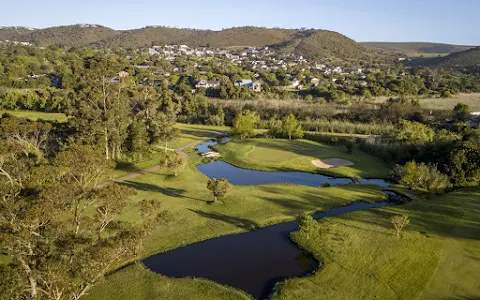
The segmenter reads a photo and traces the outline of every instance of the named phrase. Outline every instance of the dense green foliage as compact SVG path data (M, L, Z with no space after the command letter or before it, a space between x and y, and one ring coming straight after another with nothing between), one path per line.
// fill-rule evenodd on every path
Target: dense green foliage
M436 166L429 166L423 163L416 164L415 160L407 163L402 167L397 165L393 175L393 179L410 189L417 188L422 188L427 190L432 193L442 193L449 189L451 186L448 176L439 172Z
M240 139L244 139L252 136L255 134L255 130L259 121L259 117L256 113L246 110L237 115L233 123L232 134Z

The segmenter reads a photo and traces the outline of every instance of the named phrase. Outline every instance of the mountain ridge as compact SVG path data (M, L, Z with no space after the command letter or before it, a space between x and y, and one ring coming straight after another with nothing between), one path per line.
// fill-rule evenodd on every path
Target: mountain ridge
M461 45L445 43L431 42L407 41L409 42L396 42L374 41L369 41L365 42L360 42L362 45L380 50L404 54L416 55L439 54L444 54L442 55L468 50L477 46L472 45Z
M346 59L361 59L374 54L376 50L365 47L353 40L337 32L317 29L290 29L257 27L251 26L235 27L219 30L210 30L161 26L147 26L139 29L117 30L100 25L92 24L77 24L37 29L27 29L23 27L10 27L0 28L0 40L12 40L22 42L28 42L40 46L60 45L69 48L91 46L111 48L133 48L148 47L153 45L172 44L184 44L197 47L201 46L216 47L250 46L261 47L271 46L279 50L295 52L308 58L331 57Z

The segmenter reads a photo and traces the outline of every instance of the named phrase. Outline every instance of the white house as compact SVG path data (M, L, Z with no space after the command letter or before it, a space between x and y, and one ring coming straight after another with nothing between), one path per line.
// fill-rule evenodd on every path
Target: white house
M212 88L218 88L220 86L220 82L218 81L214 81L200 80L196 85L195 87L198 88L207 88L205 89Z

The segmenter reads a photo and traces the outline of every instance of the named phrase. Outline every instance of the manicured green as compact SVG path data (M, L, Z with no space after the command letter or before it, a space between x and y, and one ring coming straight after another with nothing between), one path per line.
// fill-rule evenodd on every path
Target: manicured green
M378 178L383 178L387 176L388 172L387 166L379 159L355 149L352 153L347 153L345 146L335 146L323 144L307 140L261 139L248 139L230 142L216 147L221 153L223 160L237 166L252 169L267 171L301 171L341 177ZM340 158L348 160L354 163L353 166L328 169L321 169L313 165L311 161L317 159L325 159L328 158Z
M355 212L319 221L311 233L299 231L291 236L302 247L313 254L322 264L322 268L311 277L292 279L278 286L276 294L272 299L403 299L476 299L480 297L480 223L478 217L480 213L480 188L464 190L427 200L420 200L401 206ZM390 219L393 214L407 214L411 220L410 226L402 232L402 238L396 237Z
M36 111L26 111L18 110L20 111L6 110L0 110L0 115L7 113L12 115L16 117L26 118L30 120L35 121L39 119L50 121L67 122L68 118L65 114L61 113L38 112Z

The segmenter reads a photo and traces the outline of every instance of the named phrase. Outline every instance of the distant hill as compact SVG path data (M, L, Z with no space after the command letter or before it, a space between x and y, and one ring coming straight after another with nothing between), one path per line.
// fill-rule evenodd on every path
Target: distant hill
M42 29L30 29L23 27L6 27L0 28L0 40L10 40L22 42L28 42L38 46L61 45L68 48L73 47L81 47L112 36L118 33L114 30L104 26L85 24L83 25L79 25L61 26Z
M173 44L185 44L191 46L227 47L238 46L251 46L262 47L269 46L280 51L294 52L309 58L315 58L334 57L342 59L361 59L377 52L361 45L349 38L336 32L323 30L304 30L252 27L237 27L217 31L207 30L186 29L152 26L138 29L118 31L99 25L73 25L71 26L62 26L43 29L29 29L22 27L16 27L0 28L0 40L11 40L23 42L29 42L41 46L46 46L54 44L72 47L94 46L112 48L136 48L154 45Z
M439 43L415 42L361 42L362 45L377 49L394 52L400 53L412 56L429 55L442 55L468 50L475 47L475 46L456 45Z
M0 40L7 40L26 41L23 37L29 34L36 29L24 27L20 27L14 26L16 27L0 27Z
M160 45L169 43L176 44L184 44L192 46L224 47L247 46L263 47L268 46L281 51L297 53L306 57L327 57L334 56L340 58L347 58L358 59L371 52L369 49L338 33L324 30L299 30L274 28L244 27L231 28L218 31L170 28L166 27L148 27L140 29L124 31L112 37L99 41L96 45L112 48L120 47L131 48L150 46L154 44Z
M427 66L441 68L450 68L462 70L480 71L480 47L476 47L465 51L453 53L449 55L444 57L425 59L421 59L413 62L414 64Z

